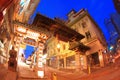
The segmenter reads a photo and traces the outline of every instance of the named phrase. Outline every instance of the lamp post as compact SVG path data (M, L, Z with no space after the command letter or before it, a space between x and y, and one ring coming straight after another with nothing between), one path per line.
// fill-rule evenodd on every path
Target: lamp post
M60 44L58 42L57 46L58 52L57 60L58 62L57 67L59 70L59 58L60 48Z
M57 47L59 51L60 48L60 44L58 42Z

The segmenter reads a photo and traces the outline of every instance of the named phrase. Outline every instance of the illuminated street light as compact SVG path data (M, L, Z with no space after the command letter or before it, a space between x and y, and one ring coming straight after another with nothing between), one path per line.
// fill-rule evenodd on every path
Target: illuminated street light
M58 55L60 51L60 44L59 43L57 45L58 53ZM58 56L57 58L58 62L58 67L57 68L59 69L59 54Z
M60 44L58 42L57 47L59 50L60 48Z
M111 50L115 47L112 46L111 45L109 49Z

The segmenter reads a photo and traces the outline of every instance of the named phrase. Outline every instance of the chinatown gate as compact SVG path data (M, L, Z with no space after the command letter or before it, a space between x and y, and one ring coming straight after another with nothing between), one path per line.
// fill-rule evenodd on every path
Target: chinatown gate
M39 63L41 63L41 57L46 53L44 52L47 40L54 36L55 37L60 40L66 42L72 42L76 41L77 42L84 38L84 36L69 28L65 25L55 20L53 20L40 14L37 14L32 24L31 25L24 23L20 22L16 20L12 23L14 23L14 38L13 40L14 44L13 44L18 52L18 63L19 63L21 56L23 53L22 54L21 49L25 50L26 45L29 45L35 47L35 52L37 61L36 62L36 69L34 70L38 70L40 65ZM88 46L82 45L77 46L80 48L81 46L82 50L86 51L90 48L86 47Z
M43 65L40 64L42 63L42 59L41 59L43 55L43 52L45 48L45 44L47 39L49 38L47 34L46 36L47 32L46 34L42 33L42 31L40 31L35 28L33 28L31 27L30 26L29 24L28 26L28 23L26 28L26 24L25 24L15 21L14 24L15 22L14 27L14 33L15 33L13 41L13 45L15 46L15 51L16 49L18 53L17 58L18 65L21 60L22 54L26 55L25 54L24 52L25 50L27 45L34 47L34 52L36 56L36 60L37 58L36 63L35 70L38 70L38 67ZM28 28L28 27L30 27L31 28Z
M41 34L40 32L34 31L34 30L19 26L20 27L15 27L15 34L14 41L15 47L18 52L18 65L21 60L22 55L25 55L24 51L25 51L27 45L34 47L34 51L36 55L36 59L39 59L35 61L38 61L36 62L38 66L39 65L38 62L41 62L40 59L41 58L43 53L45 41L49 38L44 34L43 33Z

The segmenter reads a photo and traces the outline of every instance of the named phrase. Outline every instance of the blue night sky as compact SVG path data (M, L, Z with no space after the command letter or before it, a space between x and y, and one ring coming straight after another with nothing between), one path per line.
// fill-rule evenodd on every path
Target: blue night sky
M34 47L29 45L26 45L25 53L25 57L26 59L31 55L34 50Z
M116 13L116 9L115 11L114 6L112 0L40 0L40 2L35 12L34 11L34 16L37 12L38 13L42 14L48 17L53 19L54 17L58 17L62 19L65 19L66 21L67 17L67 13L70 12L71 9L76 9L74 10L78 11L83 8L87 9L89 13L93 18L95 21L99 26L102 30L104 34L106 39L108 40L109 36L106 28L105 27L104 23L104 19L109 18L111 13Z

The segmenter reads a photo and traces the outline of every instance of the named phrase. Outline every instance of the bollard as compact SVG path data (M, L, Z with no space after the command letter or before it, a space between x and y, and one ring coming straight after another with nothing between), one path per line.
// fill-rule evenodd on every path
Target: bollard
M56 73L53 73L53 80L57 80L57 76Z
M91 68L89 64L88 68L88 72L90 75L91 71Z

